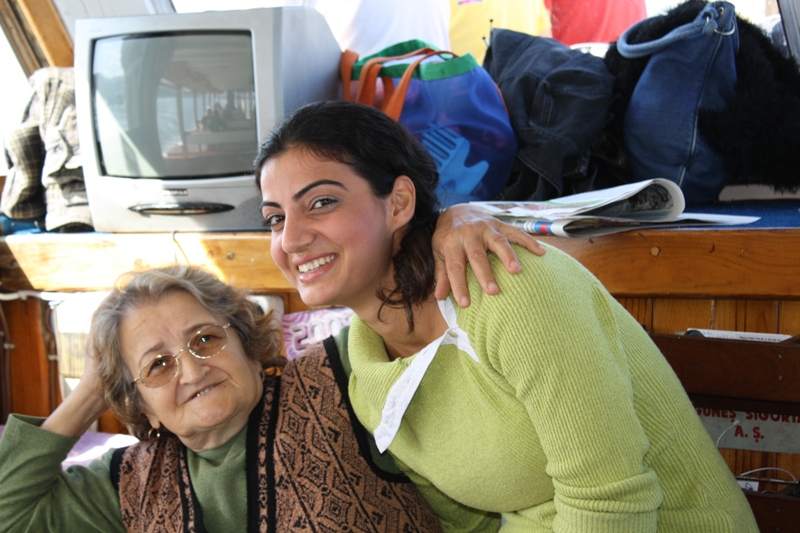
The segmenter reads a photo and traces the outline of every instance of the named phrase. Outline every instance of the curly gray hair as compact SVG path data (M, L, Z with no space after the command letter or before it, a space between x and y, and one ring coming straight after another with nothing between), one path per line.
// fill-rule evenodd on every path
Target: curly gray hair
M118 278L115 288L101 303L93 314L89 341L97 358L106 401L110 409L134 436L144 440L151 427L144 411L144 404L123 356L120 340L120 330L123 319L141 307L158 302L164 295L177 291L183 291L191 295L204 307L215 314L224 316L238 334L247 357L260 363L263 368L284 366L286 361L281 354L280 335L271 313L264 314L260 307L248 298L249 292L222 282L213 275L197 267L177 265L124 274Z

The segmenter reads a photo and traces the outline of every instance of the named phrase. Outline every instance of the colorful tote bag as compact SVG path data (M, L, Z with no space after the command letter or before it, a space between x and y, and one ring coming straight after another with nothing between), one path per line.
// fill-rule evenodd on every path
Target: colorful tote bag
M513 165L517 150L517 141L499 90L487 71L469 54L459 56L447 51L437 50L421 40L404 41L360 60L353 51L344 51L341 64L344 98L377 107L409 129L429 151L436 163L441 178L437 194L444 207L463 202L491 200L503 190ZM353 80L358 80L358 92L354 94Z

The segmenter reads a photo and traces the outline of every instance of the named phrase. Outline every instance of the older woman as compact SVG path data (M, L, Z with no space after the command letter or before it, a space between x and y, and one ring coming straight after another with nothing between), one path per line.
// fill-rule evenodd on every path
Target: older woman
M346 408L342 367L333 367L321 347L289 364L281 357L273 319L239 291L196 268L177 266L136 273L103 301L94 316L90 339L97 357L89 357L81 383L46 421L12 415L0 444L0 531L289 531L300 525L312 530L393 531L439 531L438 521L413 488L398 475L376 467L366 447L358 454L360 437ZM108 405L142 442L113 452L88 467L73 467L61 472L60 463L77 439Z

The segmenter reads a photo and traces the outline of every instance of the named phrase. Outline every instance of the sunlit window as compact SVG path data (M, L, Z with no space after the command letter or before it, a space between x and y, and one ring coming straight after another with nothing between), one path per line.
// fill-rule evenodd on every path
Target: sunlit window
M4 139L6 134L16 128L21 121L24 108L29 96L30 88L26 77L4 33L0 30L0 70L3 74L2 79L2 90L3 102L0 106L0 134ZM4 155L0 159L0 175L5 175L7 171Z

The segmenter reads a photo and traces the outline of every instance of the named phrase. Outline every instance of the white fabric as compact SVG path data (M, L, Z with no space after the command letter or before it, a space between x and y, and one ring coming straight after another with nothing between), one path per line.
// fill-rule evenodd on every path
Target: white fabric
M450 33L451 13L450 0L241 0L235 0L223 6L208 0L172 0L178 13L221 9L244 9L262 7L303 6L314 8L324 16L335 38L342 49L350 49L365 57L397 43L413 39L420 39L442 50L450 50Z
M458 349L465 352L478 362L478 356L470 345L467 333L457 326L455 309L449 298L437 302L448 327L442 336L432 342L419 352L390 390L387 397L382 413L381 421L374 433L375 440L379 451L383 453L392 442L400 426L404 414L434 357L442 345L455 344Z
M444 50L450 50L449 30L451 13L449 0L407 0L399 1L377 0L283 0L278 3L285 5L301 5L314 8L324 16L334 36L342 49L349 49L355 51L362 57L373 54L393 44L413 39L419 39Z

